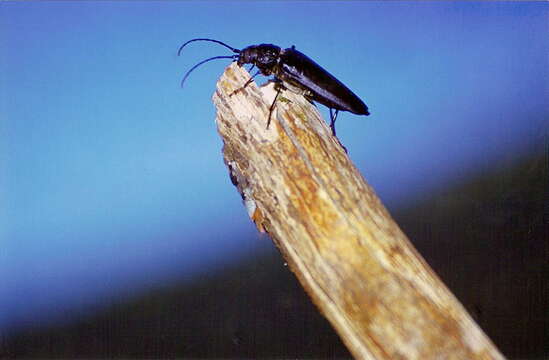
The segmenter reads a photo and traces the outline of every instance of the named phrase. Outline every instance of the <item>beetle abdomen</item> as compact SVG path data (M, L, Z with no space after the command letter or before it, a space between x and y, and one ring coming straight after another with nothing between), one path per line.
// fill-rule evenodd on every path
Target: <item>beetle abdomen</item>
M347 111L360 115L369 115L368 108L360 98L336 78L311 59L304 54L296 50L292 47L281 51L279 65L279 70L276 74L278 78L284 82L288 82L295 86L301 87L309 90L312 94L312 99L332 109Z

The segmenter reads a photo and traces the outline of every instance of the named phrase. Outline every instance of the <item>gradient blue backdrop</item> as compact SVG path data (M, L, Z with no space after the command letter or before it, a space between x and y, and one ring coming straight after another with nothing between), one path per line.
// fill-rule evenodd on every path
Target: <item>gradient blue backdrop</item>
M219 270L229 263L271 247L269 240L256 235L222 162L211 97L216 81L228 62L210 62L192 74L183 90L178 87L182 76L193 64L209 56L230 54L225 48L209 43L194 43L178 58L175 53L182 42L195 37L213 37L239 48L265 41L287 47L294 45L342 80L370 106L370 118L341 113L337 133L354 161L390 208L402 206L526 152L541 142L547 125L548 91L548 3L356 2L88 2L0 2L0 243L0 332L56 320L67 320L74 314L175 281L191 280L197 274Z

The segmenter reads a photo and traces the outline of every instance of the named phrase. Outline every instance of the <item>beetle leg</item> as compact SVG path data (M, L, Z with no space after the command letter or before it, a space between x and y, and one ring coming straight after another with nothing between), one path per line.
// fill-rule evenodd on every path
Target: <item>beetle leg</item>
M241 87L235 90L228 95L231 96L247 87L260 72L259 69L254 75L250 77L246 83Z
M336 109L333 114L332 112L332 108L329 108L330 116L331 124L330 122L330 127L332 131L333 136L335 137L336 135L335 124L339 110Z
M345 152L346 153L348 153L347 149L336 136L335 123L339 110L336 109L332 114L332 108L329 108L331 122L330 126L333 135Z
M283 86L276 83L275 84L275 85L277 92L273 101L270 107L269 112L268 120L267 124L267 128L268 130L271 121L271 117L275 104Z

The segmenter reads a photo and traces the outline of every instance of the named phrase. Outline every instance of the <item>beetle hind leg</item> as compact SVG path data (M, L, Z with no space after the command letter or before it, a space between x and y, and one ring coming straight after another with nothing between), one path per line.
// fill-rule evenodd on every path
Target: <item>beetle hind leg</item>
M336 136L335 124L339 110L331 111L334 109L330 108L329 107L330 117L330 121L331 119L330 126L331 130L334 137Z
M330 127L333 135L337 141L346 153L348 153L347 149L336 136L335 123L339 110L334 110L331 108L329 108L330 116L331 124L330 122Z

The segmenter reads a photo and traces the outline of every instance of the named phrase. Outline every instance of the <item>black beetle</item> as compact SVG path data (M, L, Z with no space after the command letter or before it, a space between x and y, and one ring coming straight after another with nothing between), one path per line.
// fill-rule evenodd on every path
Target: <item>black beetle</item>
M203 38L196 38L186 42L179 48L178 56L187 44L196 41L208 41L217 43L228 48L238 55L228 56L215 56L202 61L191 68L184 76L181 83L181 87L192 71L204 63L216 59L223 59L227 58L237 62L239 66L246 64L251 64L259 69L244 86L248 85L256 75L260 73L266 76L274 75L278 90L270 109L267 127L269 126L271 113L282 87L296 93L303 95L310 100L316 101L328 107L330 111L332 134L336 136L335 125L338 111L348 111L360 115L370 115L368 108L360 98L336 78L311 59L304 54L296 50L294 46L284 49L272 44L251 45L241 50L232 47L218 40ZM335 112L331 113L333 108Z

